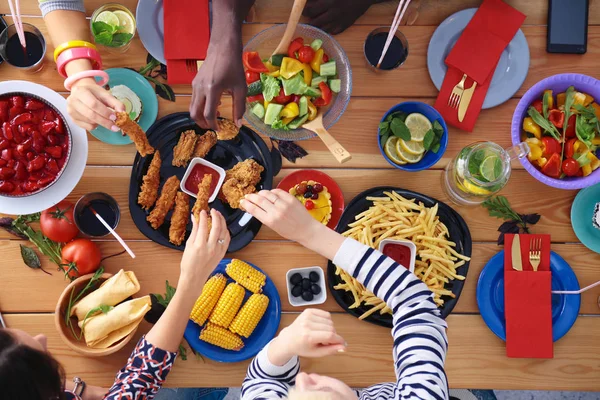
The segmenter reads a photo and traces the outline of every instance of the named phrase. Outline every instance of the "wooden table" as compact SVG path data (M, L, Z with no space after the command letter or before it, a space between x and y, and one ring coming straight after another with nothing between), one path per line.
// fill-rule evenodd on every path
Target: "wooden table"
M528 16L523 29L530 47L531 65L527 79L514 98L502 105L482 112L473 134L451 128L448 150L435 168L420 173L407 173L391 168L379 154L376 137L379 118L392 106L405 100L416 99L432 104L437 92L429 77L426 66L426 55L429 39L438 24L455 11L479 5L479 0L424 0L416 25L401 28L410 43L410 54L403 68L386 74L375 75L367 70L362 51L363 40L376 26L389 24L397 3L392 2L374 6L349 29L336 38L348 54L354 74L352 99L344 115L330 131L353 155L353 160L340 167L318 139L301 142L310 155L294 164L286 162L274 183L298 168L321 168L340 184L347 202L363 190L378 185L396 185L448 201L439 184L443 168L462 147L479 140L492 140L505 147L510 146L510 122L519 97L538 80L560 72L577 72L596 76L600 63L600 10L597 0L591 0L588 53L582 56L549 54L545 52L547 0L506 0ZM448 322L450 347L446 367L451 388L600 390L600 330L599 287L582 295L581 315L569 333L555 345L555 358L550 360L509 359L505 355L505 345L485 325L479 314L475 296L476 284L480 272L489 258L500 250L496 243L499 220L490 218L482 208L455 207L469 224L473 238L473 259L462 296ZM77 374L91 384L109 385L118 369L124 364L134 342L117 354L103 358L86 358L68 349L58 336L53 323L53 313L58 297L66 284L59 272L49 276L25 267L20 259L19 240L0 232L1 275L0 306L9 326L48 335L50 351L64 366L69 376ZM138 256L133 262L124 256L107 260L104 265L109 273L123 268L134 270L139 278L143 293L163 293L165 280L177 281L181 253L148 241L135 227L127 210L128 186L135 150L133 146L109 146L88 135L90 145L87 170L69 199L74 201L83 194L92 191L105 191L116 198L123 210L119 231ZM550 189L533 178L516 163L513 175L503 193L519 212L539 212L543 217L533 231L552 233L553 248L571 264L582 287L598 280L600 256L579 243L570 225L570 206L577 192ZM337 327L349 344L349 353L318 360L303 360L304 370L337 377L358 388L394 379L390 330L356 320L344 313L330 296L322 308L331 311ZM282 326L289 325L300 310L288 304L285 285L285 272L290 268L314 265L326 266L326 260L293 243L286 241L264 226L254 243L233 256L255 263L269 273L280 292L283 304ZM240 386L248 363L224 364L192 359L178 361L166 384L173 387ZM244 26L244 41L272 24L286 21L293 0L257 0L255 22ZM18 79L31 80L63 93L62 81L51 61L53 48L49 47L46 68L37 75L24 75L4 64L0 68L2 80ZM139 67L145 64L146 52L137 37L125 55L104 55L105 67ZM160 100L159 117L178 111L188 111L191 86L176 86L176 103ZM24 21L34 24L46 35L46 29L35 0L21 0ZM99 243L104 254L115 253L120 245L108 238ZM88 15L105 1L85 0ZM230 117L230 99L224 99L221 114ZM0 2L0 14L9 14L6 2ZM138 0L122 0L132 11Z

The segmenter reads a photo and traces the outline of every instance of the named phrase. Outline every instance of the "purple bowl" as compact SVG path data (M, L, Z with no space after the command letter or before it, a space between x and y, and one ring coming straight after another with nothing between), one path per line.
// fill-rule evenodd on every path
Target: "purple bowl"
M527 116L527 109L532 102L537 99L541 99L544 90L551 89L555 94L564 92L570 86L574 86L575 90L591 95L595 99L600 99L600 81L594 78L582 74L568 73L555 75L544 79L534 85L527 91L519 102L514 112L511 127L511 135L513 146L521 142L522 124L523 119ZM535 167L531 163L526 157L519 160L526 170L537 180L549 186L560 189L571 190L581 189L591 186L600 182L600 169L598 169L586 177L567 177L563 179L557 179L549 177L543 174Z

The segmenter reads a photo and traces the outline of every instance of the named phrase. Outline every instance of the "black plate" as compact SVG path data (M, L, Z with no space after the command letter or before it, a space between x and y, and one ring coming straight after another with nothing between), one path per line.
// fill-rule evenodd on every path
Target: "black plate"
M355 221L355 216L371 207L373 203L365 198L370 197L378 197L385 196L383 192L388 191L394 191L408 199L415 199L421 202L427 207L432 207L438 202L438 216L448 229L450 234L450 240L456 243L456 251L470 258L472 250L472 244L470 232L467 225L462 217L450 207L444 203L428 196L400 188L390 187L375 187L359 194L347 205L336 228L337 232L341 233L347 230L349 224ZM344 310L357 318L372 307L363 305L353 309L347 308L355 302L352 294L343 290L335 290L334 286L342 282L339 276L335 274L336 266L330 261L328 265L328 284L330 291L337 302ZM457 297L443 296L444 304L440 309L442 318L446 318L450 314L457 302L464 285L465 280L453 280L444 287L450 290ZM392 316L388 314L382 315L377 312L364 319L364 320L377 325L391 328L393 324ZM467 262L456 270L458 274L467 277L469 262Z
M239 134L235 139L228 141L219 141L207 155L206 159L227 170L231 168L240 161L252 158L265 168L256 189L272 189L273 175L270 153L264 141L253 131L244 125ZM150 144L156 149L160 151L162 161L161 174L161 188L168 177L175 175L181 180L186 171L185 167L172 167L173 150L179 139L180 135L183 131L193 129L199 134L206 132L196 125L187 112L182 112L169 115L155 122L150 128L147 133ZM130 212L134 222L140 231L148 238L161 245L183 251L185 247L185 240L180 246L176 246L169 242L169 230L172 211L168 213L164 223L158 230L154 230L146 220L149 211L144 210L138 205L137 200L143 177L146 173L153 156L141 157L138 152L135 159L130 182L129 199ZM240 250L251 242L260 229L262 224L254 218L243 227L239 223L245 213L238 209L233 209L217 198L210 206L221 212L225 218L231 235L231 240L228 251L233 252ZM190 221L187 228L186 240L191 231L192 225ZM190 197L190 205L192 208L196 199Z
M7 29L7 25L6 23L3 19L1 15L0 17L0 34L6 27ZM3 59L0 55L0 64L2 64L4 60Z

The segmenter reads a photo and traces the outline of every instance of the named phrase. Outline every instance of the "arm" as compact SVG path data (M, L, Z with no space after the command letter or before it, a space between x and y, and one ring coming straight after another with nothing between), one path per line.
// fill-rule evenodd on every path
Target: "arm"
M233 119L240 127L245 109L245 100L247 89L242 62L242 44L241 31L242 23L255 0L220 0L213 2L212 16L213 16L211 36L206 59L199 71L192 84L193 88L192 99L190 106L190 113L193 119L203 128L217 129L217 110L222 93L227 92L231 93L233 97Z

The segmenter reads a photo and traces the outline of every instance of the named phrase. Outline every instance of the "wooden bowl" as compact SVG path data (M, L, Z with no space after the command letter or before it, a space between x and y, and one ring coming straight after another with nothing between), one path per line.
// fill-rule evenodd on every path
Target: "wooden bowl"
M61 338L70 348L79 353L91 357L100 357L112 354L122 349L131 339L135 335L137 328L130 333L130 334L106 349L95 349L87 346L83 337L79 340L73 336L71 330L67 325L65 321L65 315L71 295L73 289L73 297L77 296L82 289L86 286L94 274L87 274L76 279L67 286L59 298L55 312L55 322L56 328ZM73 322L73 327L76 334L79 335L81 331L77 324L77 317L71 317ZM99 281L100 285L114 274L104 273L100 277Z

